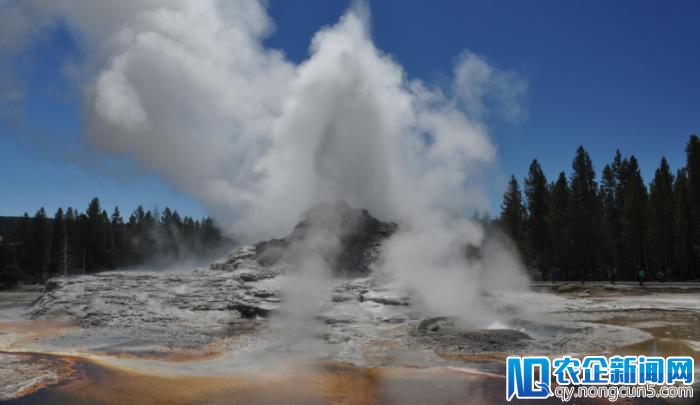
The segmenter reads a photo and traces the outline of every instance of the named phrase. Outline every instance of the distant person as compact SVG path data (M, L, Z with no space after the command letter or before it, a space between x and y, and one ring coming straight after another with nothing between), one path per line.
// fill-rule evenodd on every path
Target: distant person
M646 274L643 268L639 272L639 281L641 287L642 285L643 287L646 276Z
M658 273L657 271L657 281L663 283L665 279L665 273L663 271L659 271Z

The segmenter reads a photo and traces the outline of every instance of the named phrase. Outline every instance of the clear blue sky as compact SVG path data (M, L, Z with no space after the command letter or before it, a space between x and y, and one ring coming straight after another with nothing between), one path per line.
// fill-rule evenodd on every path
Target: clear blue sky
M683 147L690 133L700 132L700 2L687 0L663 1L569 1L553 0L521 1L432 1L385 0L370 2L373 36L378 47L393 55L405 68L409 77L435 81L450 73L455 57L466 48L501 68L515 71L529 80L528 119L517 124L491 123L491 132L499 151L497 174L491 185L494 211L507 178L512 172L519 178L525 176L530 160L538 157L550 180L561 170L569 171L574 151L580 143L591 153L597 173L612 159L616 147L639 158L645 180L649 180L662 155L666 156L674 170L684 163ZM33 48L21 62L29 76L27 96L19 111L2 112L16 118L0 122L0 215L14 215L43 206L51 213L59 206L72 205L84 209L90 197L98 195L109 209L117 203L125 214L141 203L148 207L169 205L188 215L205 215L202 205L166 184L155 175L143 172L134 164L115 163L113 158L97 155L80 139L80 97L72 93L59 70L65 57L80 60L80 51L66 32L59 30ZM321 26L334 23L348 5L348 1L308 0L301 2L270 0L269 11L278 28L266 44L283 50L290 59L298 61L305 59L310 38Z

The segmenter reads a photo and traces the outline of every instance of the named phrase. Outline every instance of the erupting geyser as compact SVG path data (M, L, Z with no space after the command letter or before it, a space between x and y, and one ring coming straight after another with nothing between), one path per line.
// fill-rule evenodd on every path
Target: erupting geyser
M519 103L527 84L513 72L499 70L467 50L456 61L451 84L442 88L408 77L398 62L375 47L370 34L370 14L364 2L357 2L332 26L323 28L312 37L308 58L297 65L262 42L274 30L262 0L168 0L126 1L113 6L78 0L30 0L5 4L1 18L12 18L14 24L0 24L1 33L14 50L43 31L38 25L24 22L41 20L44 26L62 24L74 34L85 56L84 63L72 70L75 81L85 92L85 136L95 147L119 155L127 155L203 202L240 239L254 241L287 233L307 209L321 202L344 201L353 207L363 208L381 220L398 224L399 230L386 242L383 259L376 265L401 287L418 294L427 305L444 314L471 317L483 311L478 295L497 286L516 287L526 284L517 259L501 245L484 241L483 229L465 218L474 210L487 208L486 196L479 186L480 173L496 153L481 119L487 114L516 118L524 112ZM320 233L290 254L306 268L328 267L327 257L339 254L338 266L356 265L336 248L346 231L341 217L336 227L309 228ZM481 260L467 260L463 250L467 244L481 247ZM306 278L324 277L325 271L306 271Z
M563 172L550 184L538 160L532 161L522 194L513 175L497 222L469 220L490 209L485 184L497 154L489 129L524 117L528 81L466 49L456 52L452 68L430 81L411 76L398 58L379 49L373 39L369 1L354 0L340 18L309 36L308 52L296 60L273 48L275 27L268 11L285 0L0 0L0 119L30 119L6 130L31 138L30 147L51 149L67 145L70 158L126 176L135 165L203 203L211 217L198 222L169 210L136 210L126 223L116 207L110 219L95 197L86 212L59 209L51 219L42 207L33 218L0 217L0 289L21 282L41 283L44 290L0 291L0 399L28 403L212 403L223 402L262 403L498 403L537 394L553 402L590 389L640 388L639 394L693 383L691 358L667 363L659 355L691 354L698 363L700 295L692 283L641 283L656 273L659 280L692 278L698 236L699 140L693 134L686 149L686 164L674 179L665 157L647 191L637 159L617 154L598 182L591 158L580 145L569 177ZM589 10L542 7L528 14L542 20L581 22L566 29L563 42L549 23L538 29L478 4L466 11L474 25L454 18L456 9L418 10L403 4L385 7L403 23L379 32L378 39L414 41L396 34L402 29L434 38L449 30L454 38L431 49L400 46L419 68L444 65L443 51L475 30L507 25L498 37L527 32L518 42L495 40L485 31L475 46L533 68L543 85L536 99L538 109L553 107L558 118L522 129L526 133L588 116L612 117L593 103L567 102L576 109L568 118L560 105L576 86L601 90L606 79L624 77L646 48L619 46L618 75L586 74L612 53L605 46L585 64L569 43L596 50L590 35L570 35L593 23L606 40L620 29L598 25L599 4ZM91 173L74 179L69 165L56 165L56 172L44 177L47 162L21 150L25 140L11 139L2 154L21 176L10 175L8 207L37 198L32 189L49 184L56 193L42 203L52 205L61 197L89 191L100 179ZM183 263L183 252L222 240L237 241L223 258L194 269ZM677 34L681 54L689 32L676 7L665 15L679 24L657 24L665 39ZM659 6L633 12L616 42L624 46L634 29L645 35L644 12L657 17ZM582 283L529 283L516 251L523 251L532 272L542 280L578 280ZM151 263L163 251L178 259L178 265L159 272ZM644 75L634 72L618 90L646 85ZM692 60L679 71L673 63L656 64L660 71L692 72ZM632 111L653 111L653 103L620 103ZM672 114L675 128L691 125L688 114ZM679 74L671 89L676 97L690 75ZM69 94L68 104L52 103L57 87ZM546 134L536 135L555 149L567 145ZM315 20L331 10L325 6L300 20ZM281 30L286 49L294 50L294 37ZM294 4L293 21L310 4ZM676 103L684 113L691 105L689 96ZM507 165L520 166L519 149ZM28 98L20 87L27 70ZM639 286L629 284L638 270ZM613 284L600 282L608 272ZM17 237L4 238L13 227Z

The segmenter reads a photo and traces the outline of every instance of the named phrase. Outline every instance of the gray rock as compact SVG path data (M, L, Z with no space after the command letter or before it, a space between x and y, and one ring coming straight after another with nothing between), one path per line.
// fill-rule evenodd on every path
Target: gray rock
M414 344L441 352L458 353L469 353L515 352L526 349L529 345L532 338L522 331L510 329L474 329L461 325L458 319L446 317L426 318L419 322L411 334Z
M259 288L253 283L246 283L247 277L236 277L235 273L206 270L197 270L189 273L141 272L122 271L53 279L51 291L47 292L31 307L29 315L35 319L69 320L96 334L118 338L122 337L127 341L174 348L187 348L200 346L210 342L216 337L254 329L260 324L257 318L267 316L278 308L278 292L268 287ZM236 324L235 329L230 326L232 322ZM263 277L268 277L269 273L263 273ZM252 276L253 281L261 278Z
M289 236L281 239L274 239L258 243L255 247L257 262L264 266L271 266L282 260L289 248L295 244L302 243L314 232L330 231L333 235L340 234L340 246L336 255L330 259L330 266L334 271L336 275L356 277L366 275L371 271L370 266L379 258L381 243L396 231L397 225L393 223L382 222L369 214L367 210L353 209L343 202L320 204L307 211L302 221L297 225Z
M386 305L398 305L405 306L410 305L410 298L406 296L401 296L393 294L389 292L377 291L370 291L362 294L360 298L361 301L371 301Z

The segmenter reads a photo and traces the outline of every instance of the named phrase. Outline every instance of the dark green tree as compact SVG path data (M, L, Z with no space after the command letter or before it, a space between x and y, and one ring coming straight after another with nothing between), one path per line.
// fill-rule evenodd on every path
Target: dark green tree
M49 264L50 260L51 238L51 232L50 225L43 207L36 212L32 219L31 224L31 256L29 274L33 282L45 282L48 278Z
M52 228L52 236L49 273L51 277L58 274L63 275L67 275L68 271L69 249L68 251L68 232L66 222L62 208L58 208L54 216Z
M684 168L678 170L674 184L674 225L675 257L676 268L675 277L685 280L694 279L699 275L691 265L693 251L691 236L692 225L690 221L691 209L688 188L687 170Z
M570 215L571 209L570 205L571 197L571 193L565 172L561 172L556 181L550 187L549 219L552 241L552 261L556 274L555 278L567 279L571 279L573 276L571 272L572 254L572 240Z
M600 202L602 209L603 221L601 245L602 245L601 264L603 267L603 273L607 272L608 279L614 283L619 276L618 273L619 259L617 249L620 237L619 212L616 198L617 192L617 177L613 168L615 166L607 165L603 169L600 187Z
M130 256L126 259L126 264L130 266L141 263L145 260L144 249L142 244L143 240L143 236L145 233L145 212L142 206L139 205L130 216L126 228L127 239L131 242Z
M30 270L32 266L33 255L32 248L33 244L32 239L31 224L31 220L26 211L20 219L14 238L18 243L17 256L18 265L25 278L28 278Z
M140 245L143 257L148 258L156 257L158 253L158 239L157 218L159 215L157 208L152 211L146 211L141 227L141 232L139 236Z
M629 179L629 163L628 159L623 159L619 149L616 152L611 168L615 179L615 208L616 222L613 235L615 268L616 272L626 278L630 265L627 252L627 243L622 234L623 230L622 221L622 217L625 203L624 196L624 191Z
M160 252L164 255L174 257L180 257L180 234L182 225L180 215L175 211L171 211L170 208L166 207L161 215L159 227L159 233L160 237L158 239L161 243Z
M549 224L547 219L549 214L549 204L548 185L546 177L541 168L539 163L535 158L530 165L528 176L524 182L524 190L527 206L527 215L525 223L527 242L525 246L530 265L540 271L544 279L551 278L550 272L551 260L551 237Z
M506 192L504 193L503 200L501 207L501 213L499 221L502 228L507 235L510 236L521 254L523 253L524 235L524 231L525 209L522 200L521 192L515 176L511 176Z
M689 219L691 224L689 237L692 248L692 253L690 259L690 266L694 269L700 268L700 138L696 135L691 135L685 149L686 155L687 185L690 210L690 217Z
M625 169L626 173L626 182L623 187L623 204L621 214L621 233L625 243L623 254L625 258L626 267L624 270L628 279L635 279L639 270L643 269L648 272L646 244L647 244L647 228L646 224L647 214L647 201L648 197L647 190L641 175L636 157L632 156L626 161Z
M128 261L127 259L130 251L126 232L126 228L118 207L115 206L115 208L111 216L110 221L109 243L110 247L109 250L110 254L109 267L113 269L122 267L126 265Z
M100 214L100 221L99 226L100 238L102 242L101 246L100 259L98 270L106 270L114 268L112 261L113 256L113 252L111 251L112 245L111 225L110 218L106 210L103 209Z
M102 211L100 205L99 199L96 197L91 200L85 214L84 229L84 239L85 243L84 248L84 270L89 273L100 270L105 258L105 241L101 238L103 237L102 226Z
M196 252L200 250L197 244L198 228L193 218L187 216L183 218L182 233L184 241L184 246L187 251L192 252Z
M202 220L201 224L202 230L202 242L204 246L207 250L214 248L220 245L223 240L223 237L220 230L216 226L212 218L207 217Z
M589 155L582 146L579 146L572 164L570 217L572 225L573 245L573 264L580 280L584 281L590 278L598 278L600 252L599 241L600 215L594 169Z
M177 211L166 208L161 215L157 210L148 213L138 206L125 225L117 206L110 217L101 207L98 198L93 198L85 214L69 208L64 212L60 207L51 221L42 207L32 219L25 212L10 240L0 239L0 288L12 287L16 281L42 282L52 275L91 272L143 264L152 261L155 265L167 264L171 261L191 257L208 255L230 241L224 236L211 218L196 221L189 217L182 218Z
M84 254L84 250L82 230L82 224L80 220L81 216L79 212L71 207L67 207L65 214L65 223L67 231L67 237L68 243L67 248L68 252L67 261L67 272L71 274L79 272L82 268Z
M16 254L10 242L4 240L0 240L0 288L14 288L21 282L24 275L18 263Z
M657 272L663 272L666 276L670 276L670 271L675 267L674 236L674 208L673 187L674 179L667 161L664 156L655 172L654 178L650 186L649 199L649 257L651 270Z

